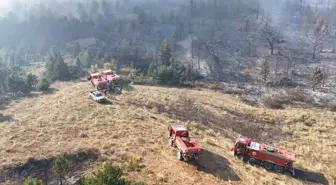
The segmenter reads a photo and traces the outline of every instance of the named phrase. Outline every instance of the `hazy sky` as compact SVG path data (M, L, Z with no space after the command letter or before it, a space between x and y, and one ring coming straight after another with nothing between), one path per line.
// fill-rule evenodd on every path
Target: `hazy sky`
M64 3L65 6L63 10L69 8L69 4L70 4L73 2L80 2L78 1L84 2L88 1L89 3L89 0L48 0L0 0L0 16L4 16L5 15L10 11L11 11L13 7L17 7L14 9L19 9L24 12L25 8L29 8L32 5L38 4L42 3L48 6L49 3L50 7L54 7L55 8L52 4L56 2L60 2Z
M31 5L43 3L44 4L52 9L56 8L55 7L55 2L60 2L63 4L62 5L56 6L58 11L59 11L58 7L63 5L62 9L62 10L74 8L75 7L70 5L75 5L75 2L82 2L89 3L93 0L0 0L0 16L4 16L5 15L10 11L11 11L12 7L16 7L16 10L20 9L22 11L26 10L24 9L26 8L30 9L29 8ZM272 2L276 1L279 3L285 1L283 0L259 0L262 4L266 5L266 10L270 8L269 6L269 2L272 1ZM325 0L306 0L306 2L310 2L311 4L315 6L316 2L317 3L325 2ZM275 13L272 9L269 13ZM132 0L137 2L140 0ZM182 1L188 2L188 0L184 0ZM110 2L114 0L109 0ZM329 1L331 0L326 0ZM270 3L273 4L275 3Z

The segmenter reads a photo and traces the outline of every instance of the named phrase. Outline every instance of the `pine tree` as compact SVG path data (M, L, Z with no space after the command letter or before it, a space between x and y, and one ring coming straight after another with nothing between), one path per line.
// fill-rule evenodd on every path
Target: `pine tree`
M53 168L54 172L55 175L59 177L60 183L60 185L64 184L63 183L63 181L70 171L70 163L64 156L60 156L55 159Z
M162 43L160 51L160 55L159 56L161 61L164 65L169 66L170 64L171 52L171 48L170 50L169 44L167 39L164 39Z
M58 78L56 79L63 80L64 80L68 79L69 75L69 72L67 64L66 64L61 56L58 56L56 64L56 75Z
M12 73L12 75L11 73L7 79L8 88L9 90L14 96L22 90L23 85L24 87L24 81L20 78L21 77L17 75L19 74Z
M81 62L83 67L86 68L90 68L92 64L92 59L89 53L88 52L87 50L86 52L82 53L80 53L79 58Z
M25 180L24 185L43 185L43 182L41 180L34 178L29 177Z
M37 86L37 89L43 92L49 91L48 90L50 86L50 84L47 78L43 77L45 78L41 78Z
M213 46L211 41L207 41L206 46L206 48L210 54L214 54Z
M81 45L77 42L74 47L73 52L73 57L77 57L81 51Z
M82 69L83 66L81 61L78 56L77 58L76 56L76 63L75 64L78 68Z
M176 49L176 45L178 36L177 35L177 31L175 30L172 37L172 58L175 58Z
M155 67L153 63L150 63L150 64L148 68L148 74L149 76L153 76L155 68Z
M56 54L55 56L49 56L49 57L46 64L46 72L48 77L52 80L64 80L68 79L69 75L69 70L67 65L64 61L61 55Z
M33 89L35 88L38 82L38 77L36 75L29 73L26 78L26 81L27 85Z
M114 58L111 62L113 67L113 70L117 73L121 72L120 71L120 66L118 62L118 60L117 62Z
M112 166L108 164L104 166L103 169L96 172L91 176L86 178L82 178L79 183L79 185L146 185L146 184L142 182L138 182L126 180L123 176L124 175L122 169L118 167Z

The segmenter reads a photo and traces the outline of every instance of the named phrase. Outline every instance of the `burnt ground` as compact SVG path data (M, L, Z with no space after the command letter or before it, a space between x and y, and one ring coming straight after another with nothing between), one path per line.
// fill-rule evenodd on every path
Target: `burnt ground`
M53 176L53 163L56 157L50 157L52 158L40 159L32 159L23 164L17 164L15 165L2 167L0 170L0 183L10 182L14 184L17 183L21 184L28 177L39 178L45 183L49 183L54 181L57 177ZM83 172L87 169L88 166L99 159L100 155L99 151L94 149L89 149L87 150L79 151L76 153L63 155L70 161L72 172L68 175L71 177L78 180Z
M196 104L193 99L189 98L179 99L181 100L177 103L167 105L163 105L156 102L152 102L148 104L133 101L128 103L138 107L144 107L147 109L156 109L159 114L164 114L170 118L179 120L185 122L189 121L193 121L198 122L207 127L219 132L223 135L229 138L233 141L235 141L237 137L236 133L252 138L254 138L262 142L275 143L285 138L290 136L290 134L285 134L278 131L281 130L282 124L281 122L273 123L271 124L259 118L239 112L234 111L221 107L213 107L220 110L225 111L230 114L217 115L208 110L202 106Z
M163 105L157 102L151 102L148 104L133 101L128 103L138 107L144 107L147 109L156 109L159 114L164 114L170 118L179 120L184 122L191 121L195 121L200 123L207 127L220 132L220 133L235 142L237 136L231 133L238 133L251 138L254 138L262 142L275 143L283 139L289 138L292 134L280 132L283 125L282 121L275 122L270 124L269 121L262 120L259 118L239 112L227 109L223 107L214 107L214 105L208 104L207 105L226 112L230 115L217 115L203 107L196 104L192 98L185 98L176 103L167 105ZM235 175L235 172L230 173L230 169L226 169L229 163L226 159L223 160L222 157L205 150L202 152L201 159L196 163L192 163L200 171L211 174L225 181L229 180L234 181L239 181L239 176ZM287 174L296 179L297 179L306 184L318 184L329 185L328 181L325 176L321 173L308 171L303 169L295 169L296 174L294 175ZM202 156L208 160L202 162ZM220 165L216 165L217 161L221 161ZM225 171L225 173L221 173L221 171Z

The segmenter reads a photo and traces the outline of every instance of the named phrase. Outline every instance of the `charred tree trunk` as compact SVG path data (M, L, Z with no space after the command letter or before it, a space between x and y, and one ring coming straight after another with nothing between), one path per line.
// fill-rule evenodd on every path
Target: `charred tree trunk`
M313 49L313 54L312 58L315 59L316 57L316 48L317 48L316 44L314 44Z

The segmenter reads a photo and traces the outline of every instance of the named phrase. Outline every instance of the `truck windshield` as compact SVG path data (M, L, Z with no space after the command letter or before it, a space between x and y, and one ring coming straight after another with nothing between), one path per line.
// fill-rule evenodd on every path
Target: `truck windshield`
M101 97L103 95L100 93L95 94L96 97Z

